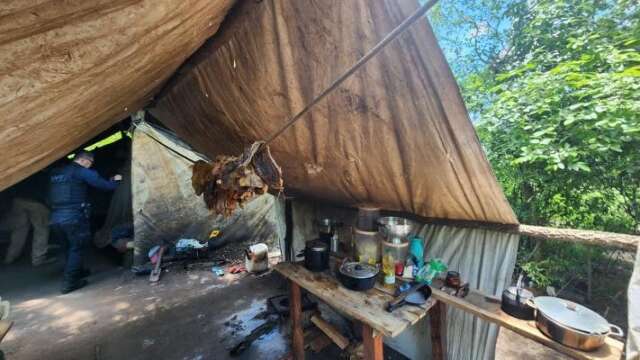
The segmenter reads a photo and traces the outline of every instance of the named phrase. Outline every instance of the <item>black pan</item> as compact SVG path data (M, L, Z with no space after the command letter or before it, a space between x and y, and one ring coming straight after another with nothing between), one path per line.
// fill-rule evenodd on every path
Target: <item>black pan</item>
M430 297L432 293L431 288L427 285L423 285L419 286L415 286L407 291L407 293L401 295L394 300L388 303L386 311L391 312L400 307L405 305L409 305L420 306L425 304Z

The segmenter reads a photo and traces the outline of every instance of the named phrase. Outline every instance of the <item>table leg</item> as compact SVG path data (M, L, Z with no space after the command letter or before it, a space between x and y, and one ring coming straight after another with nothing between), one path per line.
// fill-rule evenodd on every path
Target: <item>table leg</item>
M434 360L442 360L446 359L446 304L439 300L431 309L429 312L430 317L431 333L432 352Z
M290 295L289 300L290 312L290 316L292 328L292 351L294 360L304 360L304 341L302 324L301 299L301 290L298 284L297 284L290 280Z
M372 328L366 324L362 324L362 332L364 351L364 360L383 360L383 340L381 334L375 334Z

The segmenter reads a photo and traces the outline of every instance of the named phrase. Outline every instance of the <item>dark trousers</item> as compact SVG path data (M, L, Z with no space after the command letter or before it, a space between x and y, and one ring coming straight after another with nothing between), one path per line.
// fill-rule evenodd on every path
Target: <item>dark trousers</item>
M91 238L90 226L87 220L74 223L52 224L51 229L55 237L61 240L66 249L66 262L64 270L63 284L72 284L80 280L82 270L84 269L83 262L84 251L90 242Z

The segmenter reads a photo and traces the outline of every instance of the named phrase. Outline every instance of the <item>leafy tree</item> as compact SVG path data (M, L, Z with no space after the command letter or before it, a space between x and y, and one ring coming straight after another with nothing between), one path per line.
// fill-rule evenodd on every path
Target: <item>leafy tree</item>
M640 228L640 5L635 1L564 0L508 1L475 0L469 2L455 1L448 5L441 4L432 19L436 33L460 82L464 97L495 172L521 222L526 223L633 233ZM534 247L525 241L519 264L537 274L541 285L565 283L570 277L590 277L591 260L603 260L603 249L545 242L535 247L536 255L527 254ZM471 30L479 27L490 29L480 34ZM457 26L462 30L456 33L451 26Z

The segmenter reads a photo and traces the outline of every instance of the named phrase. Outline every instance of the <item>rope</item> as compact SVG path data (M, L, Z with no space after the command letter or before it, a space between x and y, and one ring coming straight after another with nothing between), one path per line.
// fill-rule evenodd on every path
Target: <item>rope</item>
M351 75L387 45L387 44L395 39L436 4L438 0L430 0L419 8L411 15L389 33L366 54L361 58L317 96L278 130L265 140L265 144L268 144L299 120L304 115L317 103L341 84Z
M198 160L194 160L181 153L175 149L167 145L162 141L158 139L154 136L150 134L150 133L140 128L139 125L143 120L142 121L136 122L132 122L132 127L133 127L140 131L153 140L173 153L181 157L185 160L192 164L193 164Z

